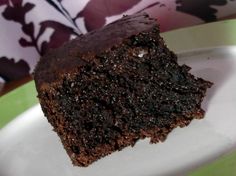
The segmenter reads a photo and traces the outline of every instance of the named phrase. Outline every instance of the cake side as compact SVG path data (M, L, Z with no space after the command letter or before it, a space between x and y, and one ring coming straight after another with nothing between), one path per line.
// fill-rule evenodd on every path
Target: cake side
M131 27L134 31L112 46L96 52L97 53L89 52L77 58L79 63L72 65L61 71L54 72L55 77L45 80L39 78L40 73L44 73L47 67L42 65L37 67L35 80L38 91L38 95L43 111L62 141L63 145L74 164L80 166L87 166L93 162L106 155L130 145L134 145L137 140L149 137L152 143L163 141L171 130L178 126L182 127L190 123L193 118L198 119L204 117L204 112L201 108L201 103L205 94L211 83L200 78L196 78L188 72L190 68L186 65L178 66L176 55L166 47L163 40L160 36L158 26L154 20L145 17L144 23L135 22L136 28L139 24L154 23L148 29L138 33ZM69 51L61 47L61 51L65 52L61 59L65 60L72 54ZM76 46L72 53L77 53ZM66 45L72 47L71 42ZM100 34L102 34L103 29L100 29ZM53 59L48 54L49 59Z

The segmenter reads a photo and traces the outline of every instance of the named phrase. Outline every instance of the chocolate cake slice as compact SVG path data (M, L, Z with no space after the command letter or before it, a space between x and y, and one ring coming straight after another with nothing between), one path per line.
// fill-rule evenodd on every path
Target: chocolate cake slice
M144 13L140 13L131 16L127 16L100 29L80 36L61 47L47 53L39 62L35 70L34 77L39 98L42 109L45 115L59 136L64 146L74 165L81 166L87 166L98 159L111 153L122 149L127 146L133 146L137 140L149 137L152 144L164 140L172 129L178 126L182 127L188 125L192 119L199 119L204 116L204 112L201 108L201 103L206 92L207 88L211 87L211 83L200 78L196 78L188 72L190 67L183 65L178 65L176 55L167 48L159 34L159 27L156 21Z

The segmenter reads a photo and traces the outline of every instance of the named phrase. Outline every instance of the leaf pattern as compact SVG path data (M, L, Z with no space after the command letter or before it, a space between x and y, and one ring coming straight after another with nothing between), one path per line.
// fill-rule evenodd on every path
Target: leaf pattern
M32 43L31 42L26 40L25 38L20 38L19 41L20 45L24 47L28 47L32 46Z
M22 1L20 1L16 3L13 3L13 6L7 6L5 10L2 15L3 15L4 18L8 20L12 20L19 23L24 23L25 16L27 12L31 10L34 6L34 5L30 3L26 3L24 6L22 3Z
M195 1L185 0L176 0L177 5L178 5L176 9L177 11L181 11L188 14L196 16L200 18L206 22L210 22L215 21L217 20L216 13L217 11L218 10L211 6L217 5L218 6L222 6L227 4L227 0L199 0Z
M55 30L54 31L50 37L50 38L49 42L44 41L42 44L41 49L42 54L46 54L44 53L50 48L56 48L62 45L62 44L70 39L71 35L77 35L77 34L74 30L74 29L67 26L61 23L54 21L47 20L49 21L44 21L40 23L40 27L39 36L43 34L47 28L51 28Z
M113 0L92 0L88 2L88 3L82 11L78 13L74 19L73 18L74 22L77 18L82 17L84 17L85 26L87 30L88 31L89 31L102 27L105 23L105 18L111 16L120 14L126 11L134 6L140 2L142 1L140 0L126 0L125 3L123 1Z
M7 6L2 13L2 15L6 20L15 22L21 25L22 32L27 36L27 39L21 36L18 41L22 47L34 47L40 56L41 55L45 54L49 48L56 48L62 45L66 41L70 40L71 35L78 35L78 30L75 32L73 28L69 27L64 24L60 23L61 22L47 20L40 23L40 28L38 33L35 37L35 27L33 22L27 23L25 18L27 13L32 10L36 6L32 3L28 2L25 3L21 0L1 0L0 5L7 5ZM6 57L0 57L0 75L6 82L21 78L24 76L29 75L29 69L30 71L29 65L25 61L21 59L21 60L15 63L13 58L9 59ZM51 36L49 41L43 41L41 45L42 47L38 46L39 40L48 27L54 30ZM60 8L56 6L53 2L48 0L49 3L58 10ZM61 13L64 13L63 9L58 11ZM62 2L58 0L59 4Z
M64 13L57 5L53 0L46 0L49 4L50 5L54 7L58 12L64 15ZM61 2L60 0L59 2Z
M7 82L15 80L20 79L30 74L29 73L30 68L28 64L23 60L22 59L17 62L15 62L13 58L10 59L6 57L1 57L0 60L0 76Z
M66 8L65 9L61 2L63 1L61 0L56 0L59 2L57 3L56 3L52 0L45 0L60 13L73 25L77 32L77 34L81 34L82 33L78 27L75 21L76 20L73 20Z
M71 34L76 34L76 32L71 28L65 25L55 21L45 21L40 23L41 28L39 29L39 33L38 33L36 38L34 34L35 30L35 28L33 22L26 23L26 21L25 17L27 13L35 7L35 5L31 3L27 2L28 3L23 4L22 0L14 0L16 1L12 1L12 5L7 6L2 14L5 19L16 22L22 25L22 32L27 35L30 39L30 40L26 39L22 37L19 40L19 44L23 47L34 47L39 54L42 55L50 48L54 48L58 47L70 39ZM48 27L54 29L54 31L51 37L50 38L50 42L42 42L42 47L38 46L38 43L39 39L43 33ZM63 13L63 11L51 0L47 0L48 3L54 7L61 13Z
M23 47L27 47L32 46L30 47L35 47L36 51L40 54L41 54L40 48L38 47L36 37L35 39L34 32L34 26L32 22L28 23L26 23L25 17L28 12L33 9L35 5L31 3L28 3L28 2L23 5L23 4L22 0L14 0L16 1L12 1L12 6L8 5L5 9L2 14L5 19L8 20L16 22L22 25L22 30L30 39L30 41L27 40L23 38L19 39L19 43L22 44Z

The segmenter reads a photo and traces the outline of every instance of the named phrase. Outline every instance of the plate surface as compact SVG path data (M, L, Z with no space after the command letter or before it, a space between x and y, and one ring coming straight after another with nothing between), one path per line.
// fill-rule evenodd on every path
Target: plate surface
M107 176L135 176L178 175L185 175L194 169L211 161L236 148L236 107L236 47L220 47L208 49L191 51L179 54L179 63L188 65L192 67L191 72L195 75L214 82L214 86L208 91L202 106L207 111L204 120L194 120L188 127L175 129L168 137L164 143L152 144L151 146L148 139L140 141L133 147L128 147L119 152L116 152L98 161L86 168L73 167L61 144L59 139L56 134L43 116L39 105L32 108L18 117L0 131L0 175L7 176L40 176L44 175L57 176Z

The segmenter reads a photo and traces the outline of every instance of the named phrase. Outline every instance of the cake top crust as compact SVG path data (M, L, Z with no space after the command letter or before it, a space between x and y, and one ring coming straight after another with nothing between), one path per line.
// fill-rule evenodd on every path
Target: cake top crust
M51 50L42 57L35 68L34 77L36 81L36 87L40 87L44 83L50 83L58 80L59 77L64 73L69 72L75 68L78 68L93 60L94 56L100 53L108 50L115 46L119 45L125 39L131 36L136 35L142 32L149 32L155 27L159 29L158 25L155 19L150 18L146 13L137 13L137 14L126 16L97 30L95 30L84 35L81 35L74 39L66 43L62 46L56 49Z

